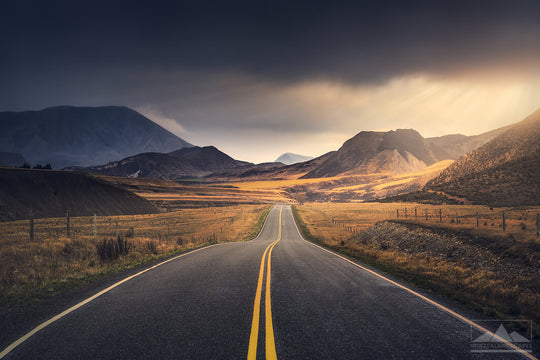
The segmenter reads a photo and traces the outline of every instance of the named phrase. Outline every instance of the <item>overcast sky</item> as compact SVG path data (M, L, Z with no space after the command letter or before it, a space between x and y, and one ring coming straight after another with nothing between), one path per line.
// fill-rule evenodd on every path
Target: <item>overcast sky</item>
M284 151L316 156L335 149L359 131L414 128L426 137L454 133L477 134L518 121L540 107L540 0L364 1L184 1L52 1L0 0L0 111L36 110L57 105L99 106L104 105L124 105L137 110L186 140L197 145L214 145L236 158L255 162L272 161Z

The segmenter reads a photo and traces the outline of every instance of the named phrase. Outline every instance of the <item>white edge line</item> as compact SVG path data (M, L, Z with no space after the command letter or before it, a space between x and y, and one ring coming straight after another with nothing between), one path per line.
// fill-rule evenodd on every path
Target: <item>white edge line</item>
M259 238L266 226L266 224L268 220L270 213L277 205L272 205L272 207L267 214L265 218L265 220L261 229L256 237L248 241L253 241Z
M120 285L148 271L187 255L216 246L228 244L229 243L221 243L210 245L187 252L174 257L152 266L126 278L112 285L105 289L82 301L71 307L59 314L42 323L27 333L7 347L0 353L0 360L16 348L35 334L49 325L60 319L83 306ZM252 241L257 239L263 231L266 225L271 209L270 210L267 215L259 233Z
M304 238L300 231L294 215L293 218L296 229L301 239L310 244L320 249L336 256L365 271L382 279L420 298L444 311L479 330L489 334L503 343L515 351L518 352L525 357L532 360L539 360L535 356L513 344L471 320L438 303L415 291L386 277L381 275L376 272L358 264L345 257L309 241Z

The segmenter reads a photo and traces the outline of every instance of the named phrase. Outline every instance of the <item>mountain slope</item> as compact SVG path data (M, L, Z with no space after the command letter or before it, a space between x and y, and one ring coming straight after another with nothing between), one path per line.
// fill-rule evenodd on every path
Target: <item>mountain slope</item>
M426 138L425 140L436 158L440 160L448 159L452 160L456 160L463 155L472 151L500 135L512 127L512 125L503 127L479 135L467 136L459 134L455 134L432 138Z
M62 168L68 166L84 166L95 165L145 152L168 152L191 145L135 111L125 107L112 106L102 107L82 107L62 106L49 108L39 111L15 112L0 112L0 151L20 153L31 163L51 163L54 168Z
M465 198L476 203L498 206L540 205L540 170L538 166L540 162L540 109L522 121L514 125L491 141L459 159L426 185L427 190L444 192L451 195Z
M398 173L419 170L436 162L435 158L419 133L411 129L399 129L395 131L381 132L363 131L345 142L342 147L324 162L306 174L304 178L330 177L342 174L361 174L385 172L394 172Z
M212 146L207 146L205 147L197 147L185 148L174 151L168 154L174 157L188 160L200 170L212 172L223 170L236 168L251 164L252 163L236 160Z
M11 167L18 167L22 165L26 162L26 160L22 155L18 153L6 152L0 152L0 166Z
M288 165L292 165L292 164L304 162L313 159L313 157L307 156L291 153L285 153L281 155L275 160L275 162L282 163Z
M192 147L182 149L168 153L143 153L103 165L83 168L71 168L71 169L84 172L129 177L139 177L160 179L179 180L196 177L203 177L215 172L238 168L251 164L234 159L212 146L207 147Z
M33 210L35 218L48 217L64 217L68 208L72 216L107 215L124 215L158 213L158 209L148 201L128 191L114 186L84 174L62 171L19 169L0 169L0 220L28 219L30 210Z

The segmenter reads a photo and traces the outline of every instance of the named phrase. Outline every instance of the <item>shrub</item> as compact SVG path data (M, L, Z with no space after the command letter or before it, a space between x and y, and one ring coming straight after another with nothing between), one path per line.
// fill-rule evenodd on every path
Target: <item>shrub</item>
M146 243L146 245L148 250L155 255L157 255L158 254L157 243L156 241L150 240Z
M117 259L121 256L124 256L128 254L131 247L131 244L125 239L119 236L115 239L110 238L108 239L106 238L96 245L96 250L99 257L101 261L109 261Z

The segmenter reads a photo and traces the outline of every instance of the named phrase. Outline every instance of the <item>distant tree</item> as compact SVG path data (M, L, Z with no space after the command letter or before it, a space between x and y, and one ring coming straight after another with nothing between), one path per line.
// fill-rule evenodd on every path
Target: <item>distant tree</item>
M22 164L20 168L26 168L30 169L31 167L29 163L25 162L24 161L23 166Z
M41 164L37 164L32 168L35 169L43 169L42 165Z
M44 169L51 170L52 168L51 164L49 163L48 163L42 168Z

